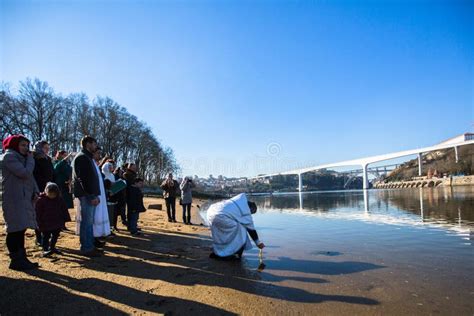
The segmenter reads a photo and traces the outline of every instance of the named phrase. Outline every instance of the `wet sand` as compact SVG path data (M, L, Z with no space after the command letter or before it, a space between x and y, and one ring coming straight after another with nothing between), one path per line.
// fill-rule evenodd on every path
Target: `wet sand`
M28 231L26 244L31 260L39 262L41 269L26 273L9 270L4 233L0 238L2 249L0 256L0 286L3 290L0 296L0 315L37 314L156 314L243 315L298 314L353 315L362 314L447 314L450 310L443 307L434 309L416 305L416 297L408 303L402 294L406 287L406 279L395 275L385 269L377 269L339 276L338 265L329 263L339 259L326 256L319 258L321 266L311 273L291 273L285 272L274 274L254 270L246 259L242 262L220 262L208 258L211 245L208 228L199 225L187 226L180 223L167 223L165 211L149 210L141 216L139 223L143 230L141 236L133 237L123 229L116 236L108 239L103 257L90 259L82 256L78 251L79 241L73 232L63 232L57 246L64 254L48 259L40 258L41 250L34 246L34 231ZM193 223L200 223L195 204L201 203L196 200L193 209ZM146 204L164 204L162 199L146 198ZM68 223L67 227L72 230L76 224ZM178 205L177 220L182 216ZM314 291L314 284L319 284L318 291Z

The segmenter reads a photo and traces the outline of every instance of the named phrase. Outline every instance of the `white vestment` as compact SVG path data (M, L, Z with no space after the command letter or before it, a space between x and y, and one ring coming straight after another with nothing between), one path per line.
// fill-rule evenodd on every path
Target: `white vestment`
M222 201L211 205L207 211L207 220L210 226L213 242L213 247L214 253L221 257L233 255L244 245L246 250L252 249L252 245L246 228L255 230L254 224L248 204L246 194L240 194L230 199Z
M93 233L94 237L104 237L110 235L110 224L108 212L106 196L103 178L98 166L94 163L98 176L100 188L100 197L99 195L100 203L96 207L95 212L93 228ZM80 203L78 199L76 201L77 208L76 219L76 234L80 235L81 212Z
M110 235L111 231L110 228L110 224L107 205L106 193L103 180L102 175L98 166L94 164L97 172L100 186L100 203L96 206L93 228L94 237L102 237Z

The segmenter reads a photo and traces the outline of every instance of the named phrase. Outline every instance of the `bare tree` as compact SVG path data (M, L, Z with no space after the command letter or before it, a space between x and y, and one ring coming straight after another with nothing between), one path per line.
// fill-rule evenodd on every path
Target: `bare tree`
M61 150L76 151L80 150L79 141L85 135L91 135L95 137L105 153L111 156L119 163L134 161L139 166L139 175L143 177L150 183L157 183L169 171L178 171L179 167L170 148L164 149L149 127L109 97L103 97L99 96L91 102L85 93L74 93L64 97L56 93L47 83L40 80L28 78L20 83L17 97L12 94L9 85L4 83L0 85L0 109L3 114L0 118L0 131L2 138L12 134L20 133L25 135L34 141L45 139L49 141L53 150Z

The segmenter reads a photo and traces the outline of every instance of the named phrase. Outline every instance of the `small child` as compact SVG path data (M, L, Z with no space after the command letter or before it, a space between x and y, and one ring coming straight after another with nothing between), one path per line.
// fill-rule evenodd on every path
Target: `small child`
M50 257L53 253L58 254L62 254L56 247L56 243L59 237L61 231L65 226L65 222L70 221L70 218L66 203L65 203L60 194L60 190L57 184L50 182L45 186L45 192L40 194L39 198L36 204L36 212L39 229L43 236L42 241L43 253L43 257Z
M144 207L143 198L142 187L143 189L144 180L140 178L136 178L133 185L129 186L128 192L127 205L130 215L128 219L129 225L129 230L132 235L140 235L137 225L139 217L139 212L145 212L146 208Z

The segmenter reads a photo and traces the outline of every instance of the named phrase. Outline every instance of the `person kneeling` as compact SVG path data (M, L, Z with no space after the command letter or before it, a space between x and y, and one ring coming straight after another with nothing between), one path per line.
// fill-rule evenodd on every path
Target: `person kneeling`
M250 250L252 247L249 237L249 234L259 249L263 249L266 245L259 241L257 233L254 226L253 220L251 215L256 213L257 209L256 203L248 202L245 194L240 194L230 199L211 205L207 212L207 218L210 225L213 242L213 251L210 255L210 258L229 260L241 258L244 250Z
M70 221L70 217L68 211L67 206L60 194L60 189L55 183L49 182L46 186L44 192L40 194L39 198L36 204L36 212L39 229L43 236L42 241L43 257L49 257L54 253L58 254L62 253L56 248L56 244L59 237L60 233L66 222Z
M139 213L147 211L144 206L143 199L142 187L143 189L144 179L138 178L134 180L134 184L129 187L128 193L129 195L127 201L127 205L129 212L129 230L132 235L140 235L139 231L137 226L139 217Z

